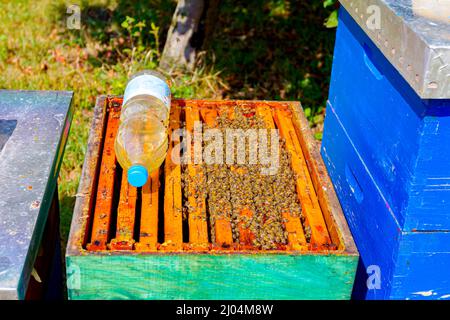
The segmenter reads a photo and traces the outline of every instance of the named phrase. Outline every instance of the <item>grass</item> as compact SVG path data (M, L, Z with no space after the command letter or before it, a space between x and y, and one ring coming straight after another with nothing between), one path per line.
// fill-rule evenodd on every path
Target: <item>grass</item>
M317 132L322 131L320 126L323 122L323 112L326 104L334 43L334 30L323 27L324 21L332 10L325 10L321 1L266 1L262 4L257 0L225 2L221 9L220 17L208 56L218 69L224 71L221 75L229 86L223 96L231 98L262 99L266 98L286 100L300 100L312 124L319 125Z
M61 0L42 0L38 2L19 0L14 2L0 1L0 88L8 89L59 90L73 90L75 94L74 101L75 115L59 178L59 192L61 204L61 232L64 243L67 239L71 217L86 147L92 112L96 97L101 94L122 94L128 76L135 71L144 68L156 69L176 2L170 0L128 1L121 0L70 1L81 6L81 30L69 30L66 26L67 12L66 2ZM323 22L334 11L332 6L324 9L322 1L254 0L223 0L213 34L209 36L194 72L172 72L166 75L172 79L174 95L178 97L301 100L318 139L320 139L330 74L335 30L325 28Z

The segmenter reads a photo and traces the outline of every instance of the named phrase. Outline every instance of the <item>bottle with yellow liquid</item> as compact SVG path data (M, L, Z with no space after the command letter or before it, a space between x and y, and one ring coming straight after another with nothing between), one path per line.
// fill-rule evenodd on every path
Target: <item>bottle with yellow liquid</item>
M139 187L143 186L147 181L149 174L160 167L166 156L168 145L168 126L170 110L170 89L162 75L154 71L145 70L134 75L130 79L126 87L124 95L119 127L115 142L115 150L117 159L123 170L127 172L127 177L128 181L132 186Z

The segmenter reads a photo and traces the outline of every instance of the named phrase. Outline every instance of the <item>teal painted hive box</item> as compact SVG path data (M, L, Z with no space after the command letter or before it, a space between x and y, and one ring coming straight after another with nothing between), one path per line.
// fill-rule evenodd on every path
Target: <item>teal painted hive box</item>
M272 250L255 249L246 239L244 230L240 232L239 242L232 237L231 229L236 227L225 217L211 222L196 218L196 208L184 219L182 212L183 201L192 201L182 188L180 165L172 162L170 155L175 149L175 142L170 140L168 157L158 172L153 173L145 186L137 189L129 186L116 162L113 145L118 124L122 99L113 97L100 97L97 101L72 223L66 256L68 295L70 299L350 299L359 256L321 158L317 142L313 139L299 102L172 100L170 131L176 130L183 122L190 131L194 120L210 125L216 120L218 110L245 107L262 116L268 126L279 129L289 151L296 180L296 190L305 220L287 215L284 220L287 243ZM188 165L189 175L194 176L202 174L200 167ZM208 197L203 207L208 211Z

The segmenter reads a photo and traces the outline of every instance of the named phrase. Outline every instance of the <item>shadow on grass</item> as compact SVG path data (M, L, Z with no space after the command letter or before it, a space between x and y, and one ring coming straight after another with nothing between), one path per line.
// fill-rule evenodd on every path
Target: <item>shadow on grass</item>
M113 65L120 61L120 52L131 47L132 37L142 39L142 45L149 47L155 47L154 37L150 34L152 22L159 27L160 43L164 44L166 36L176 4L176 1L166 0L151 0L147 1L133 0L112 1L104 1L103 4L93 4L88 1L83 1L80 7L81 11L81 32L78 30L69 30L75 37L74 42L83 46L86 45L87 39L92 40L100 46L94 57L90 57L89 62L95 67L99 67L103 64L109 64ZM139 32L138 27L131 28L132 36L127 29L120 25L126 20L127 16L134 18L136 23L141 22L145 22L145 26L141 31L142 35L140 36L134 33ZM67 11L67 6L63 3L59 3L53 7L55 17L59 23L64 23L68 16ZM114 50L110 50L112 45Z
M221 0L213 36L208 35L208 40L203 49L206 54L202 57L208 66L214 65L215 70L220 70L222 79L230 87L223 92L226 98L293 100L300 100L305 108L310 108L311 119L316 115L321 114L326 104L334 43L335 30L324 27L324 21L335 7L323 8L323 0ZM87 37L100 45L89 58L89 62L96 67L106 64L113 65L120 61L121 53L129 49L133 40L128 31L120 25L128 16L133 17L136 22L145 21L146 25L138 37L145 47L155 47L154 37L150 35L150 24L154 23L159 29L161 51L169 27L176 3L170 0L151 0L147 1L131 0L112 0L100 5L84 1L81 6L82 31L71 31L82 45ZM63 21L67 15L65 5L60 5L56 10L59 21ZM131 30L132 34L139 31L135 28Z
M230 87L225 93L227 98L300 100L305 108L311 108L311 115L320 114L326 104L334 43L335 29L328 29L322 24L334 8L323 9L323 1L317 0L310 1L260 0L247 0L227 1L221 3L220 12L214 34L208 44L207 56L210 63L215 63L217 69L222 71L221 75Z

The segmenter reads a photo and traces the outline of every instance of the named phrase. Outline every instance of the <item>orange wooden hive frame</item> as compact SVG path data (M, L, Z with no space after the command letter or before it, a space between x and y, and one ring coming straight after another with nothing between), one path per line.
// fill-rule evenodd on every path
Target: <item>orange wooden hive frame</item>
M138 190L127 183L125 175L116 162L114 150L114 142L120 116L121 98L113 98L108 100L107 119L96 192L96 199L92 209L92 216L86 227L85 248L89 251L133 251L142 253L164 251L178 252L201 251L228 251L232 252L259 251L251 246L252 233L240 227L240 246L233 242L230 222L223 218L216 221L215 226L216 243L212 244L208 237L208 222L200 218L206 209L205 200L198 206L192 196L186 200L195 208L188 216L188 235L184 235L189 241L183 241L184 229L182 215L183 197L181 183L181 165L173 162L171 156L174 142L170 141L169 148L164 167L152 173L150 178L138 196ZM289 102L174 100L171 107L169 134L178 128L184 117L187 130L192 132L195 121L200 121L214 127L217 114L240 104L253 108L264 120L269 128L278 128L286 143L287 150L291 155L292 167L297 176L296 187L306 225L311 229L311 241L307 242L300 218L292 218L288 212L283 213L288 239L287 245L278 250L299 251L322 251L344 249L344 244L330 213L330 206L322 188L317 188L319 175L317 171L323 169L313 165L312 154L303 152L311 141L306 141L303 133L296 124L299 120L296 111L297 104ZM202 166L189 164L187 170L191 176L203 176ZM241 213L251 217L252 212L244 208ZM114 196L117 188L120 188L117 204ZM164 181L164 190L160 189L162 174ZM163 240L158 242L158 234L163 234ZM140 214L136 213L139 206Z

